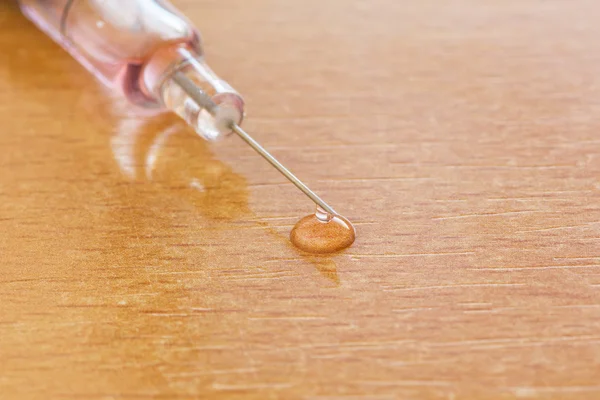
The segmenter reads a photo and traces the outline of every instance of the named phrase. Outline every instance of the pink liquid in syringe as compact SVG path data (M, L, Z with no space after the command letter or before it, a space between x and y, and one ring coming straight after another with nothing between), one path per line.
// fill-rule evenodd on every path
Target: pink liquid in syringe
M166 3L153 0L109 0L97 1L41 0L20 0L20 5L26 15L106 85L121 92L132 102L144 106L155 106L159 104L155 92L158 81L164 74L166 68L183 60L177 49L183 46L196 58L202 54L198 33L189 21ZM150 62L154 65L142 76L144 66Z

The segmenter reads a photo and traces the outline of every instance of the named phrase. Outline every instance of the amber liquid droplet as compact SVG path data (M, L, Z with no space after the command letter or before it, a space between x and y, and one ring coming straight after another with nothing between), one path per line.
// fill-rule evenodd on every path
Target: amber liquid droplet
M355 230L351 223L345 217L338 215L332 215L317 207L316 213L307 216L298 221L292 230L290 236L291 242L298 248L309 253L324 254L336 252L351 246L355 239Z

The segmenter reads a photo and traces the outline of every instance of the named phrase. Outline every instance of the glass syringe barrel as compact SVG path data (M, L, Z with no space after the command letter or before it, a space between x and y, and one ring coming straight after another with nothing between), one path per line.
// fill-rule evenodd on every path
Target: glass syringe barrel
M199 134L208 139L215 139L229 132L228 124L218 123L213 115L200 104L192 99L172 77L176 74L183 74L210 96L228 118L239 125L243 117L244 103L240 95L228 84L217 76L204 61L199 33L188 20L169 3L159 0L18 0L25 15L64 48L103 83L122 94L133 104L144 107L165 107L175 112L192 125Z

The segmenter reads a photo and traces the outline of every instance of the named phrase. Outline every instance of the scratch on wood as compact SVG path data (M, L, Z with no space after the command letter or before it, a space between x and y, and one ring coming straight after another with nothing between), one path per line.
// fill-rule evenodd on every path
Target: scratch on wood
M416 307L416 308L396 309L392 309L392 312L397 313L408 313L420 311L429 311L434 310L437 308L435 307Z
M388 181L392 182L413 181L430 181L435 179L428 177L383 177L379 178L348 178L326 179L320 179L316 182L323 183L334 183L339 182L356 183L369 182Z
M536 396L540 394L550 394L557 393L555 394L566 393L596 392L600 391L600 386L565 386L543 387L535 387L532 386L528 387L511 387L506 389L511 390L517 397L532 397Z
M175 378L180 377L180 378L189 377L203 376L208 375L225 375L242 374L253 373L257 372L257 368L237 368L239 369L217 370L210 370L212 369L194 371L184 372L180 372L169 374L165 374L163 375Z
M517 233L538 232L549 231L567 229L572 229L586 227L600 223L600 221L597 221L588 223L585 224L575 225L559 226L543 228L537 229L516 231Z
M468 270L481 271L485 270L486 271L535 271L540 270L563 269L570 269L593 268L599 268L600 264L587 264L585 265L570 265L542 266L520 267L484 267L468 268Z
M234 391L255 390L260 389L279 390L289 388L295 385L292 383L275 383L253 384L247 384L235 385L227 384L213 383L212 385L213 389L221 391Z
M557 337L538 338L526 337L505 338L497 339L487 339L469 340L450 342L431 343L431 347L468 347L472 350L477 349L481 350L486 349L495 349L511 347L524 347L543 346L561 343L576 343L581 342L587 345L588 344L600 341L600 336L561 336Z
M500 212L496 213L484 213L466 214L453 216L441 217L433 217L432 220L450 220L454 219L473 218L496 216L517 215L522 214L541 213L544 211L530 210L523 210L519 211Z
M246 318L249 320L256 320L260 321L269 320L324 320L328 319L327 317L317 316L285 316L277 317L273 316L273 317L268 316L260 317L251 317L253 316Z
M451 382L443 381L425 381L427 380L422 381L414 380L415 381L409 380L396 380L392 381L359 381L358 383L366 385L379 386L424 386L428 387L433 386L449 386L453 384Z
M472 255L476 252L441 252L439 253L420 253L398 254L348 254L354 258L391 258L414 257L428 257L449 256Z
M399 291L412 291L425 290L444 289L448 289L470 287L514 287L525 286L528 284L522 283L474 283L470 284L444 285L443 285L412 287L389 288L385 288L382 290L388 292Z
M444 168L455 169L489 169L496 170L494 169L507 170L547 170L568 169L572 169L577 167L574 165L550 165L528 166L520 166L498 165L441 165L440 167Z
M296 278L301 275L295 273L286 272L288 273L273 273L251 274L227 276L224 277L229 281L234 281L238 282L247 281L252 281L275 280L282 280Z
M363 150L367 148L373 148L377 149L381 148L388 149L396 149L399 145L392 143L357 143L355 144L324 145L310 146L270 146L269 149L273 151L287 150L291 150L297 152L302 149L312 151L327 150L350 149L354 149Z

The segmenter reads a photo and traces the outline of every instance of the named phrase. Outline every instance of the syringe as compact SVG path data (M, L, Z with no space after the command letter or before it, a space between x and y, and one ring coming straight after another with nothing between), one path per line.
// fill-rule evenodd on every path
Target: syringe
M229 84L218 77L205 62L199 33L185 17L166 1L158 0L18 0L25 15L64 48L104 84L120 93L133 104L147 108L166 108L178 114L200 135L210 141L234 132L271 164L324 211L316 214L323 223L337 215L334 210L240 127L244 114L244 100Z

